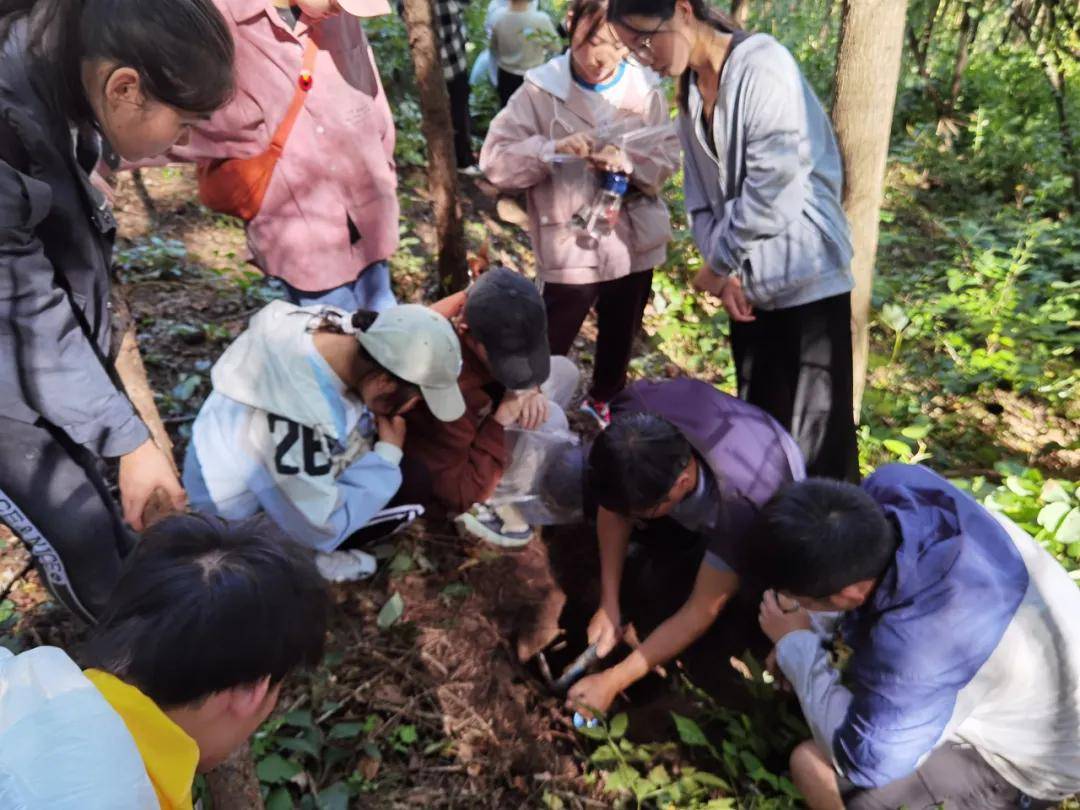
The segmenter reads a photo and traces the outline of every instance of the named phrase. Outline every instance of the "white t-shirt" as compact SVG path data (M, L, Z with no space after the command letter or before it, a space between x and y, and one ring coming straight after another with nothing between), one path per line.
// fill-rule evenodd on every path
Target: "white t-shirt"
M496 17L491 35L490 50L499 68L509 73L522 76L529 70L544 63L550 55L558 50L559 38L552 20L546 13L536 10L517 11L508 8Z

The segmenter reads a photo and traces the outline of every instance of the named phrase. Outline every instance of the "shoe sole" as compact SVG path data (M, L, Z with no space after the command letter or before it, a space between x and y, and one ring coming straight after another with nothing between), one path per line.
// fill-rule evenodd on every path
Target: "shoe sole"
M532 541L535 533L531 533L528 537L521 540L510 539L489 529L469 512L455 517L455 522L460 530L471 536L498 547L507 548L522 548Z

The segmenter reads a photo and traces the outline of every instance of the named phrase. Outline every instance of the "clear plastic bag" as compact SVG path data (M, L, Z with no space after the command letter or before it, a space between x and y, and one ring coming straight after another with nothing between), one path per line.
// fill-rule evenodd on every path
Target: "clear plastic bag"
M582 518L582 495L584 468L584 459L580 436L568 430L525 430L511 427L504 431L510 460L502 479L488 503L495 507L509 505L515 507L529 525L553 525L579 522Z

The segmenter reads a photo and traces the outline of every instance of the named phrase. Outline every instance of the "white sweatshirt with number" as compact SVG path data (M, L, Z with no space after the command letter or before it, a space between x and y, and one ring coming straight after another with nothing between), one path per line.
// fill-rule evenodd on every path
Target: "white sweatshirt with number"
M331 551L383 509L401 485L400 448L377 440L374 416L328 365L313 343L313 328L329 310L348 318L347 314L329 307L300 307L277 300L256 313L246 330L231 344L212 369L213 390L197 416L184 469L184 482L193 508L237 520L263 511L296 540L320 551Z

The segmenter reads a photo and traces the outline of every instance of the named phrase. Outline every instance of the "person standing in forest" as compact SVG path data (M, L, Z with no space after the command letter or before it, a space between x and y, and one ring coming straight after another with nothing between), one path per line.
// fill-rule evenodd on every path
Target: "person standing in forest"
M94 621L116 583L123 559L136 543L129 527L142 530L142 512L156 489L165 492L176 509L183 509L186 497L167 456L155 443L120 385L110 354L110 264L116 225L106 201L89 179L106 141L123 159L137 161L159 154L186 138L191 126L223 105L233 92L233 44L225 21L209 0L3 0L0 4L0 415L0 518L27 546L55 598L83 620ZM102 459L119 459L120 513L102 474Z
M771 36L742 31L731 19L699 0L612 0L608 19L635 58L660 73L679 78L680 135L684 153L684 191L694 239L706 262L694 280L695 288L719 297L731 320L731 336L740 396L772 414L792 433L806 457L808 474L855 481L859 475L852 399L851 291L853 286L849 229L841 204L842 163L829 119L789 51Z
M466 51L465 12L469 0L435 0L433 6L444 77L449 95L457 170L469 177L479 176L480 172L472 145L469 76Z
M289 301L300 306L327 304L341 309L382 311L394 305L388 258L397 250L400 216L394 155L396 127L361 20L392 12L387 0L213 0L226 18L237 48L236 92L228 105L195 127L188 143L169 152L170 159L200 164L200 196L213 207L243 217L252 262L266 274L283 280ZM230 183L239 185L228 164L266 156L274 139L283 142L260 202L246 211L220 209L208 194L225 197ZM282 132L300 85L308 86L286 132Z
M495 19L489 41L490 52L497 65L497 88L501 107L505 107L510 98L521 85L527 72L543 63L550 54L558 50L560 41L553 22L547 13L536 8L530 0L510 0L509 5Z

